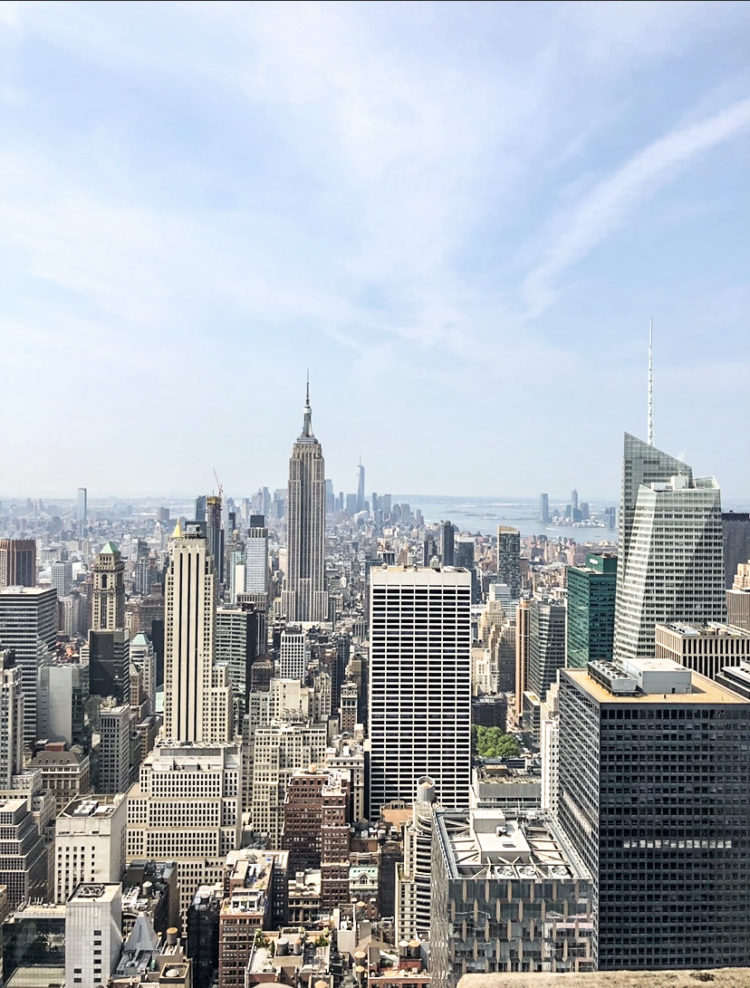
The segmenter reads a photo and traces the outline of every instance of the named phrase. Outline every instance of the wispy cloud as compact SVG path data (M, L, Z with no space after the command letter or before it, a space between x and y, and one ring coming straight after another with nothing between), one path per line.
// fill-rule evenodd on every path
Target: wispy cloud
M645 148L612 175L598 184L588 196L576 206L568 228L551 247L543 261L525 279L524 292L528 307L527 316L531 318L539 315L553 303L561 276L584 257L611 232L623 223L629 211L649 195L692 158L733 137L750 126L750 97L736 102L709 118L670 132Z

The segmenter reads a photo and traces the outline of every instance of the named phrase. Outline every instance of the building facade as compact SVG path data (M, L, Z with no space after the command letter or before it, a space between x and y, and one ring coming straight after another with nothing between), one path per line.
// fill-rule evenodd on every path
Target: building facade
M36 541L32 539L0 539L0 591L10 587L34 587L37 583L36 550Z
M95 631L114 631L124 628L125 605L124 564L118 547L111 541L106 543L95 559L92 569L93 576L91 629Z
M617 558L613 555L588 553L583 567L567 566L567 666L582 668L592 659L612 660L617 572Z
M498 529L497 538L497 564L498 582L506 584L510 587L511 599L515 601L519 600L521 585L520 552L520 531L512 527L500 525Z
M438 801L447 808L468 805L470 778L471 668L471 575L466 570L386 566L370 571L370 644L369 705L371 750L370 813L377 814L382 806L396 799L412 800L415 781L427 774L434 780Z

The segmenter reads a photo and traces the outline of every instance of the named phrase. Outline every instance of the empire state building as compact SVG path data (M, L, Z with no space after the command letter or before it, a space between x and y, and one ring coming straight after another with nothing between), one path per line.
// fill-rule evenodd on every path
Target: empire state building
M325 467L321 445L313 434L308 384L302 431L293 447L290 463L287 508L287 571L286 588L282 595L283 610L290 622L323 622L328 620L328 597L325 587L325 510L326 506Z

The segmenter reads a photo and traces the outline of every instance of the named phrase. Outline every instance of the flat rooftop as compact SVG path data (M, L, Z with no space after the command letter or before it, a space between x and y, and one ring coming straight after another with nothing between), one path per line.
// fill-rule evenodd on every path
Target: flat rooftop
M656 627L664 627L685 637L696 638L707 638L726 637L750 639L750 631L733 625L717 622L709 622L705 624L696 624L685 622L670 622Z
M750 702L732 691L722 687L713 681L692 671L692 691L688 693L680 693L616 694L609 691L590 676L585 669L562 669L562 675L569 677L595 701L605 704L615 703L629 705L661 704L678 705L722 704L731 705L746 705ZM659 662L672 660L637 660L641 662L648 661ZM657 672L659 667L652 667Z
M61 816L77 818L92 817L101 819L111 817L122 803L124 798L123 794L101 795L89 795L74 799L62 811Z

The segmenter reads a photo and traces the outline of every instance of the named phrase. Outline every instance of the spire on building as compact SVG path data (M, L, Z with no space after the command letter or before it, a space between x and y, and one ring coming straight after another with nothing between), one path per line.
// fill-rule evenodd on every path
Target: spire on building
M306 387L306 400L304 410L303 430L300 436L300 440L305 439L315 439L311 423L311 411L309 389L309 374L308 372Z
M648 381L648 406L647 429L648 445L653 447L654 441L654 420L653 397L653 319L650 319L649 332Z

